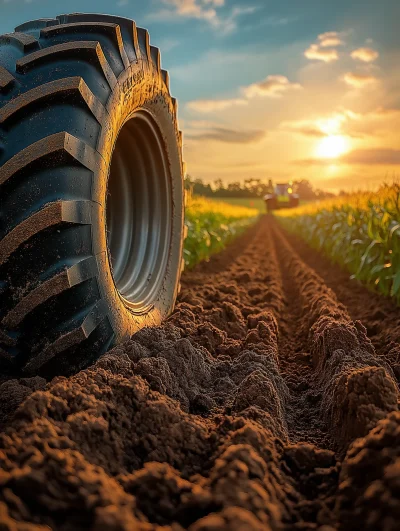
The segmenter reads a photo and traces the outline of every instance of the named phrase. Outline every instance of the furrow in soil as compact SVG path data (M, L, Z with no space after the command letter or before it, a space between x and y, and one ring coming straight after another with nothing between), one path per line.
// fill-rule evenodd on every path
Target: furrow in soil
M387 301L363 290L361 299L358 286L343 280L345 287L335 286L335 268L284 233L271 216L264 217L223 252L183 275L181 294L173 315L159 327L143 330L102 356L94 365L70 377L58 377L48 382L39 377L10 380L0 384L0 439L0 520L13 529L98 530L273 530L395 530L399 520L400 421L393 344L397 344L397 333L389 333L385 344L382 325L371 335L369 318L363 325L364 310L357 314L355 300L364 300L387 313Z

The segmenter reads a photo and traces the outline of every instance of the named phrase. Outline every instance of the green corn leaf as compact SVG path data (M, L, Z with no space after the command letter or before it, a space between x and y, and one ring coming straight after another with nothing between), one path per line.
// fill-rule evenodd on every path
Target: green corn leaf
M399 293L400 287L400 271L398 271L394 276L393 283L391 289L391 296L395 296Z
M386 265L384 264L380 264L378 265L374 265L376 266L372 267L371 272L370 270L371 275L375 275L375 274L380 272L384 270L386 267Z

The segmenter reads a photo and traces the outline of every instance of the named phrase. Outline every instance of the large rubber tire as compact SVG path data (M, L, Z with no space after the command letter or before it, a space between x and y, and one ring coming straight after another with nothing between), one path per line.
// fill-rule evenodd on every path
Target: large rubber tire
M112 346L128 338L142 327L156 325L172 311L177 294L182 263L183 219L183 195L182 136L177 127L177 106L169 91L168 73L160 68L160 51L149 44L148 32L126 18L91 14L71 14L24 23L0 39L0 360L2 373L17 372L46 375L70 374L86 366Z

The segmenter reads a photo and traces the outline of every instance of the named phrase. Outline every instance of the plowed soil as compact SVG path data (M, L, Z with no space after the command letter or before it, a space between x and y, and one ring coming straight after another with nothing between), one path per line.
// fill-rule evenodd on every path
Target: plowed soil
M101 531L146 530L234 531L261 530L399 530L400 523L400 414L398 410L398 378L400 374L400 312L391 303L349 280L348 275L294 238L284 234L272 218L265 217L225 251L183 276L181 293L175 312L160 328L142 330L129 341L107 353L91 367L71 377L57 377L48 383L40 377L5 381L0 387L1 432L0 439L0 528L11 531L92 529Z

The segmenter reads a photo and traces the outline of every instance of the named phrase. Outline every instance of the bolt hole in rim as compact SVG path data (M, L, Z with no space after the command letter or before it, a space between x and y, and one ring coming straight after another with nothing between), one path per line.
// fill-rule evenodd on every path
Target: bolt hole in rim
M166 272L171 236L172 197L171 182L166 153L159 129L149 113L139 110L123 125L116 142L111 162L106 205L107 243L113 278L117 291L131 309L142 313L153 305L159 294Z

